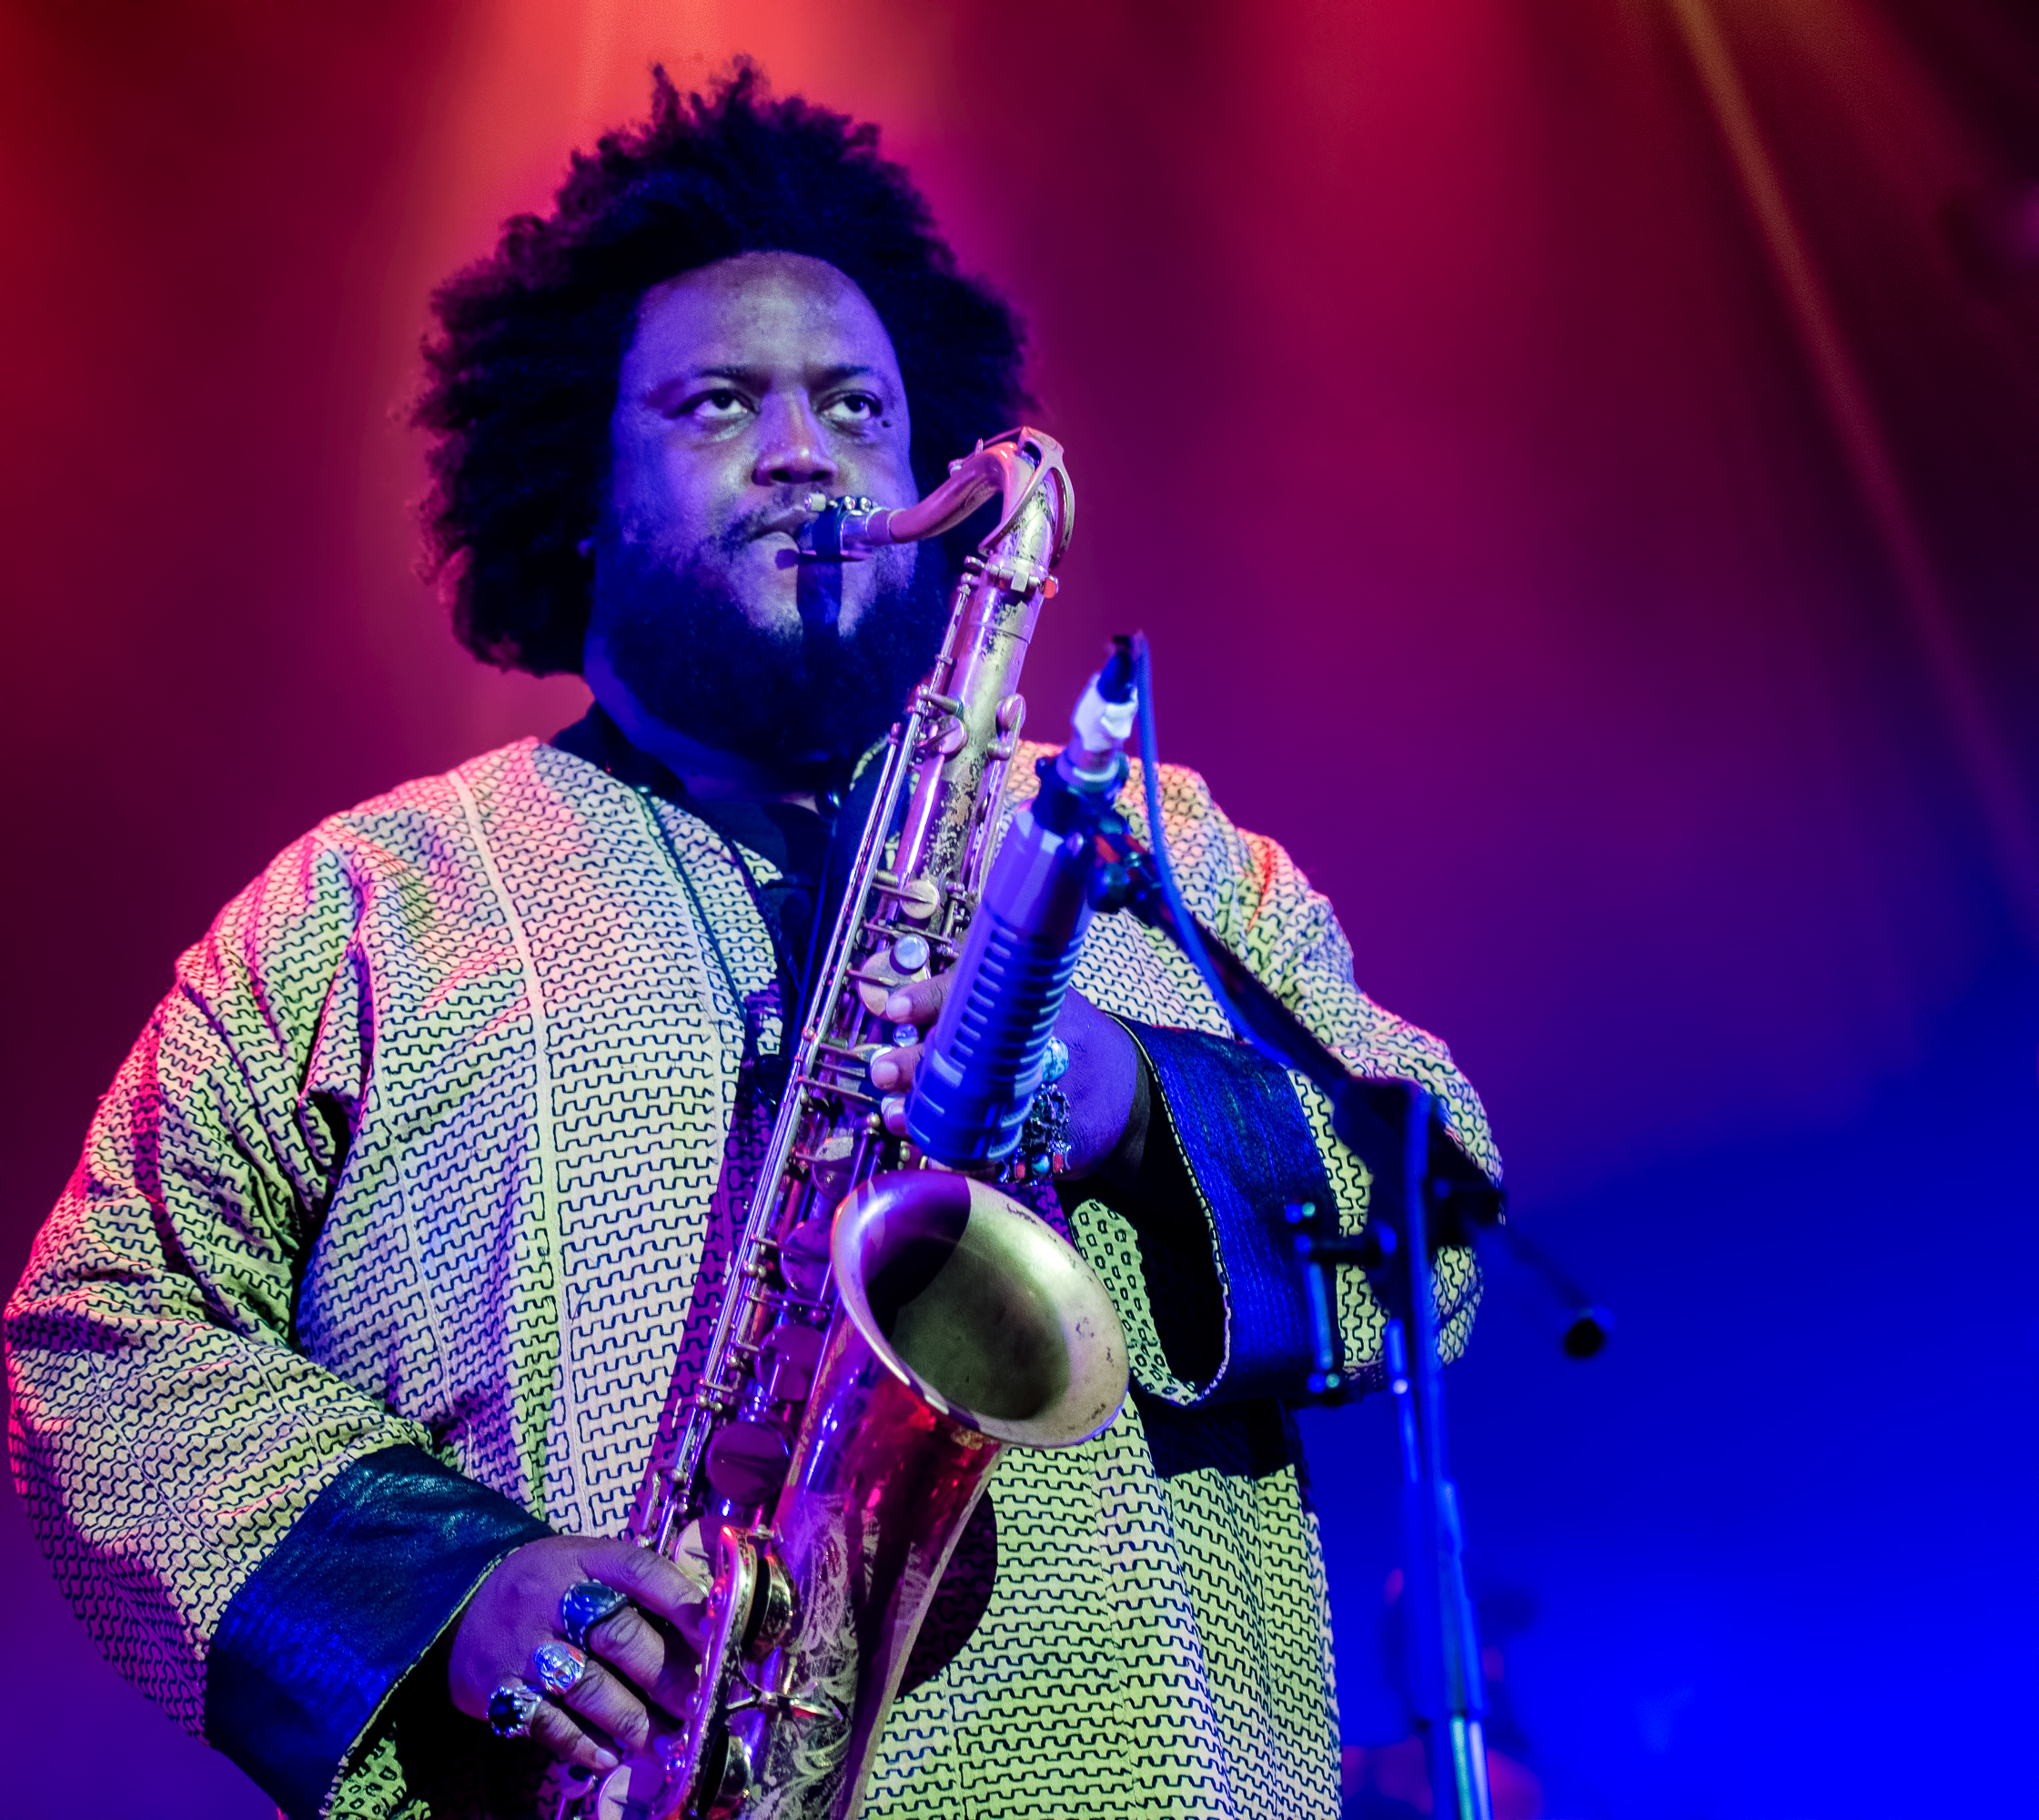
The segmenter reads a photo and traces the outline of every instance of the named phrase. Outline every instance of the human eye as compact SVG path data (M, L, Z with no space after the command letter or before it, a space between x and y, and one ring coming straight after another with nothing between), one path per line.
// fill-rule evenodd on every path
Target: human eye
M883 411L882 401L870 392L850 391L833 398L824 406L824 414L833 422L847 427L866 427L879 421Z
M717 428L738 421L752 410L750 403L741 393L731 388L722 387L708 389L688 398L678 415L705 428Z

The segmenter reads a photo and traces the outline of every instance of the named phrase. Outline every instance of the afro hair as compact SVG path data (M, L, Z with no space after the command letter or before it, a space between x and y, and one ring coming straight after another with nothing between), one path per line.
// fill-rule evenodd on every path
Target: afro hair
M963 276L905 169L879 157L877 129L795 98L771 99L755 68L742 63L706 95L682 96L658 68L648 124L602 136L592 155L576 153L550 217L512 217L494 254L455 276L432 298L439 332L425 344L429 379L414 420L434 435L425 519L430 571L449 586L456 634L479 658L537 674L579 671L591 606L591 567L580 549L595 529L619 373L645 291L680 274L746 251L784 250L822 258L848 275L869 298L890 334L912 406L914 471L924 492L944 477L949 460L1020 417L1022 334L1012 310L983 285ZM952 532L948 555L953 568L969 540Z

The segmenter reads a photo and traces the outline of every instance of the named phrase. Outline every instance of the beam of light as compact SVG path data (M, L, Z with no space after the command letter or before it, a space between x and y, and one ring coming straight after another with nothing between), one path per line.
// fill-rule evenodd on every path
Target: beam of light
M1835 433L1898 583L1900 596L1976 795L2012 909L2027 941L2039 948L2039 846L2016 770L1953 621L1953 609L1937 575L1886 440L1795 217L1709 0L1669 0L1669 11L1679 27L1778 280Z

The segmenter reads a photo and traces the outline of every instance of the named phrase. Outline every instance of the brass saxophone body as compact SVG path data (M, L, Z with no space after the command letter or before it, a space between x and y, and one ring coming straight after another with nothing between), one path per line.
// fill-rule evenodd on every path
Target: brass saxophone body
M579 1810L609 1820L792 1820L855 1815L921 1619L996 1459L1006 1445L1066 1447L1095 1436L1116 1415L1128 1381L1124 1335L1105 1289L1076 1252L1032 1212L980 1179L929 1167L885 1131L866 1066L893 1037L882 1008L896 986L953 964L979 890L1025 710L1017 685L1029 640L1071 529L1074 497L1058 443L1024 428L964 458L927 500L901 511L815 498L802 547L819 560L849 560L948 530L993 496L1002 500L999 526L966 563L936 662L893 732L872 812L795 1049L784 1097L737 1247L704 1369L676 1430L670 1416L632 1516L632 1536L672 1558L697 1538L713 1564L707 1644L685 1734L612 1774Z

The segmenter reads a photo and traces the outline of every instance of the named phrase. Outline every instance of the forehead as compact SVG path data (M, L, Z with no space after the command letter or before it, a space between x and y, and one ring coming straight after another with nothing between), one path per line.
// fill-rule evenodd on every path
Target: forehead
M651 288L641 300L629 364L671 370L681 368L867 366L896 377L896 360L888 333L864 294L847 275L822 259L802 255L765 251L742 255L698 268Z

